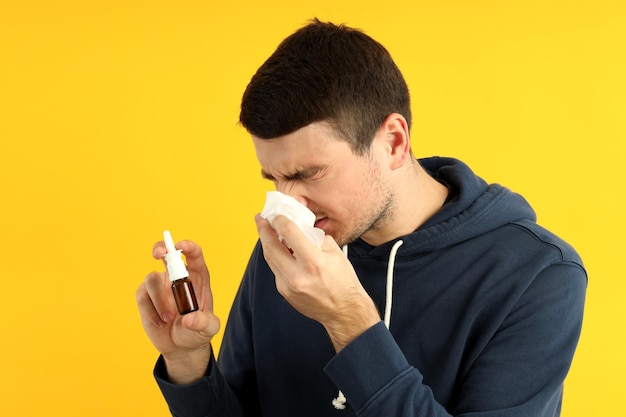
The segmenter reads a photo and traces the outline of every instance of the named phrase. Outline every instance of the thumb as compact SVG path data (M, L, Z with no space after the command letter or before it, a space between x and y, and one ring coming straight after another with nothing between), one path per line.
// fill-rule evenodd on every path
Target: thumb
M211 312L207 311L198 311L184 316L182 322L183 325L186 329L197 332L200 337L210 340L212 338L217 334L220 328L220 319Z

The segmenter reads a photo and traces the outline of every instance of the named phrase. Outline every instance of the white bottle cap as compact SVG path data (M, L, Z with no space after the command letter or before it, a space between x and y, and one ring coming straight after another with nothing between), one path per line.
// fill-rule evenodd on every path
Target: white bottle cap
M167 250L167 252L164 257L166 263L170 281L175 281L189 276L186 266L182 258L182 250L176 250L170 231L166 230L163 233L165 245Z

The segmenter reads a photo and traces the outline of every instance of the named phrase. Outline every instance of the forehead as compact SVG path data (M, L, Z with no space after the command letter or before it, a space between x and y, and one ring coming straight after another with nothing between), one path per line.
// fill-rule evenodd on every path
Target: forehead
M318 165L328 165L334 161L341 160L353 155L349 143L344 140L325 122L315 122L289 134L271 139L263 139L253 136L252 137L257 157L264 171L269 173L290 171L298 167L310 167Z

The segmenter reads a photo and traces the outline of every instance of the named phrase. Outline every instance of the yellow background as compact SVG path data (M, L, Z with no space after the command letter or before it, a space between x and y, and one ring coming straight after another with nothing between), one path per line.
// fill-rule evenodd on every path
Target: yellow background
M359 27L386 45L405 74L412 93L414 114L413 149L418 156L439 155L461 157L489 182L499 182L525 195L538 213L539 222L571 242L583 256L590 278L583 334L566 387L563 417L623 415L626 369L624 240L623 204L626 157L626 4L622 1L362 1L317 0L309 5L294 1L70 1L2 0L0 7L0 295L0 408L2 415L125 416L168 416L167 408L150 374L157 354L141 330L133 293L147 272L162 266L150 257L151 246L168 227L176 239L191 238L203 245L212 273L218 312L224 320L256 236L253 215L260 211L268 185L261 180L251 141L237 124L239 99L251 75L282 39L314 16Z

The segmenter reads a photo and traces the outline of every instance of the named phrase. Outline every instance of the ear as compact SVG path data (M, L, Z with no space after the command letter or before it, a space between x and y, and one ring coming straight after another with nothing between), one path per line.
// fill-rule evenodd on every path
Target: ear
M385 149L386 155L389 159L391 169L396 169L404 165L411 156L410 139L407 121L403 116L397 113L392 113L386 118L378 132L378 138Z

